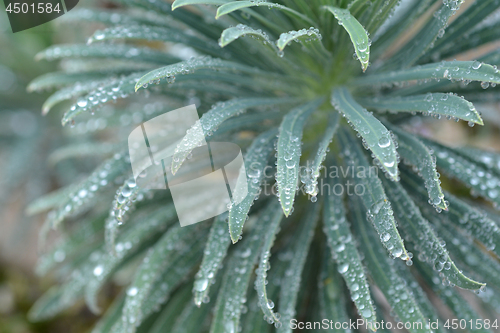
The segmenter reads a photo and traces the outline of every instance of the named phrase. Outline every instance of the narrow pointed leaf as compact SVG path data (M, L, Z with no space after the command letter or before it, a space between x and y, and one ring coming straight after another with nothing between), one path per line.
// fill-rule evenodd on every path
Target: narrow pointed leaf
M274 242L276 235L280 229L280 223L283 217L283 214L277 201L272 201L269 205L271 211L275 211L272 215L266 216L264 221L260 222L267 225L266 235L264 237L264 241L258 263L258 269L256 270L257 276L255 283L255 289L257 293L259 305L262 311L269 321L276 323L280 323L280 318L273 310L274 306L270 306L270 304L274 304L268 297L267 286L267 272L270 268L271 248Z
M115 44L111 45L105 44L99 45L60 45L51 47L37 54L35 58L36 60L40 60L44 59L49 61L67 58L103 58L122 59L140 61L145 61L160 64L169 64L178 62L180 59L166 53L143 47L136 47L128 45L123 45Z
M342 275L360 315L369 324L373 324L377 320L372 300L363 265L352 235L349 222L347 220L343 200L343 196L339 195L332 191L328 191L324 203L323 221L324 225L323 230L326 235L333 259L337 265L338 272ZM335 189L337 185L341 187L344 186L343 178L332 178L328 183L331 189Z
M360 99L360 102L363 106L371 109L375 109L379 111L388 111L392 113L403 112L421 112L426 115L437 116L444 116L462 120L478 124L483 125L482 119L472 103L464 99L452 94L438 93L429 93L425 95L417 95L405 97L381 97Z
M487 64L482 64L476 61L445 61L438 63L432 63L396 71L384 72L364 76L354 80L353 84L358 86L375 85L388 85L400 82L418 80L416 81L435 80L466 81L475 81L493 83L497 84L500 83L500 71L492 66Z
M228 28L223 31L219 40L220 47L224 47L241 37L249 35L253 38L258 38L262 40L265 45L269 45L274 46L274 42L271 41L269 37L266 33L259 29L254 29L248 26L242 24L238 24L237 26Z
M360 147L355 142L356 139L344 129L338 132L339 138L342 142L343 152L346 157L344 168L347 168L344 172L353 178L354 182L362 186L363 191L360 195L367 212L367 218L373 225L379 236L380 240L384 246L394 258L400 258L405 261L410 259L401 237L398 231L392 208L390 202L387 197L382 183L378 176L377 169L369 164L367 159Z
M428 212L424 214L434 226L437 232L446 244L451 257L454 258L455 262L460 263L462 267L467 267L467 274L480 278L486 282L495 286L500 284L500 265L497 260L481 250L473 240L465 236L461 233L443 226L433 213Z
M482 166L472 162L456 153L451 149L429 140L424 140L425 143L436 152L437 161L436 162L439 169L448 176L456 179L468 186L476 193L492 203L498 208L500 209L500 177L490 172Z
M329 115L327 126L324 134L320 141L315 157L310 165L308 160L305 170L307 174L303 175L300 175L302 181L305 185L305 190L309 195L316 196L318 193L318 178L320 174L321 168L326 156L329 149L329 146L337 129L339 120L339 113L335 113Z
M85 96L78 99L76 103L65 113L62 119L62 124L64 125L73 121L76 116L87 111L92 112L100 106L107 102L128 97L131 94L135 93L135 84L146 72L132 73L124 78L112 80L108 83L102 86L98 90L94 90Z
M474 281L467 277L459 270L451 259L444 245L440 241L428 222L423 217L419 209L411 199L408 194L400 184L385 181L385 184L391 200L396 217L402 228L415 245L415 249L419 251L418 256L419 260L425 262L431 267L437 271L441 272L449 281L461 288L474 290L478 289L485 284Z
M398 167L396 147L391 134L381 122L355 101L347 89L343 87L334 90L331 99L331 104L347 119L350 124L359 134L363 139L365 145L369 148L380 163L381 168L387 172L395 181L398 177Z
M172 173L176 173L180 168L188 156L190 152L194 149L208 137L210 133L214 133L223 122L236 115L245 111L249 108L261 108L275 105L292 103L297 100L292 98L236 98L225 102L220 102L216 104L208 111L191 127L191 131L185 135L176 148L172 160Z
M168 66L156 69L148 73L142 77L140 79L137 83L135 89L137 90L150 84L158 82L162 79L174 80L176 75L189 74L196 70L203 69L209 69L215 71L219 71L240 72L248 74L264 75L264 77L272 77L273 75L270 75L258 69L254 68L234 62L208 57L210 56L202 56ZM276 74L274 77L278 77Z
M222 5L228 2L228 0L175 0L172 4L172 10L174 10L180 7L190 5Z
M89 72L75 73L56 72L43 75L36 78L30 82L27 88L28 92L38 91L42 91L47 89L58 88L70 85L77 84L89 84L98 80L108 79L111 73L107 72Z
M218 270L220 269L222 262L226 256L230 243L230 239L227 233L227 221L226 223L227 214L222 214L215 218L209 234L204 256L194 282L193 292L194 296L194 302L199 308L202 304L203 300L207 297Z
M281 202L282 209L287 217L291 212L295 198L296 189L298 181L303 129L308 118L322 103L323 99L318 99L302 105L293 109L284 117L279 129L279 134L277 146L277 174L276 179L278 187L278 196Z
M398 137L398 151L405 162L411 165L418 173L425 183L425 187L427 190L430 204L439 209L447 210L447 204L440 184L439 175L437 172L436 167L435 157L427 147L422 142L412 135L400 129L396 126L392 126L391 128Z
M67 199L61 202L58 209L54 210L48 214L47 219L45 223L55 229L66 217L82 211L94 204L99 199L98 194L105 189L114 184L116 178L123 176L127 172L129 172L130 165L124 154L117 154L116 156L105 161L85 180L77 186L73 188Z
M482 243L486 249L495 253L500 259L500 229L497 223L490 218L483 210L470 205L447 192L446 196L449 201L449 206L447 211L441 212L441 220L444 224L453 225L463 231L468 235L473 237ZM422 192L421 185L414 175L405 170L404 175L404 181L406 185L412 188L411 194L419 200L423 200L424 195Z
M102 42L103 41L120 39L131 40L139 40L156 41L180 43L194 48L201 51L212 55L223 56L223 54L216 43L203 40L199 38L185 33L181 30L172 28L158 27L147 25L131 25L133 26L114 27L103 30L98 30L89 38L88 43Z
M281 51L288 45L293 42L299 42L303 45L307 45L307 43L321 41L322 37L318 29L314 28L307 29L303 29L296 31L289 31L281 34L277 42L277 48Z
M239 177L237 182L242 181L247 182L248 193L242 201L236 204L232 204L229 210L229 218L228 223L232 242L236 243L242 233L243 227L251 207L260 193L262 180L264 180L267 163L272 152L274 152L274 145L276 141L277 129L271 129L256 138L248 150L245 156L245 165L246 177Z
M336 7L330 6L324 6L324 8L331 12L335 17L340 25L347 31L349 35L355 50L357 56L359 61L360 61L363 72L367 69L369 65L370 49L370 42L367 31L365 29L351 13L346 9L341 9Z
M419 272L422 274L426 282L438 297L441 298L454 314L456 318L463 319L467 321L471 320L474 322L481 317L457 291L447 286L443 285L442 281L435 275L429 267L425 267L422 265L418 265ZM476 332L491 333L491 331L483 328L477 327L472 327L471 331Z
M54 106L63 101L75 98L87 94L92 91L103 85L110 82L110 80L102 80L98 81L93 81L81 84L76 84L70 87L64 88L59 90L47 98L47 99L42 106L42 115L46 115Z

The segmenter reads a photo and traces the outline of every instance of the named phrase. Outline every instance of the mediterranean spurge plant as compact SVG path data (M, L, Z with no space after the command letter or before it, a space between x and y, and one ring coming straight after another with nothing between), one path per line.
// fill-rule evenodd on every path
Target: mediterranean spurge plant
M78 9L60 19L69 22L96 22L107 27L94 33L86 44L58 45L41 52L37 59L62 60L62 71L42 76L31 83L29 90L59 88L42 107L44 113L65 100L73 101L61 121L75 125L72 131L81 141L53 154L57 160L98 155L104 161L87 178L40 199L28 208L33 213L50 209L43 234L67 220L59 243L40 258L38 273L54 272L61 281L32 307L31 320L45 320L83 299L94 313L99 313L107 298L98 296L110 280L123 286L93 332L291 332L295 323L328 320L330 331L349 330L337 324L362 318L373 331L382 320L400 320L410 332L446 331L450 326L437 308L446 306L453 317L466 320L469 330L488 331L496 327L495 315L500 311L500 215L500 155L471 148L450 148L415 133L414 120L426 115L484 125L475 105L498 101L500 51L490 46L500 38L500 25L496 15L500 0L461 1L457 0L282 0L278 1L176 0L172 4L159 0L116 0L115 9ZM168 191L147 191L135 184L126 145L128 134L143 121L188 104L197 104L201 116L200 125L209 140L236 142L243 149L249 186L247 196L239 203L230 203L228 212L208 221L180 228ZM200 141L193 131L188 131L166 172L177 172ZM442 188L438 170L449 185L453 179L454 195ZM484 321L467 301L476 296ZM458 288L476 291L468 296ZM274 183L276 198L268 192ZM428 325L440 318L439 327ZM463 191L468 186L474 200Z

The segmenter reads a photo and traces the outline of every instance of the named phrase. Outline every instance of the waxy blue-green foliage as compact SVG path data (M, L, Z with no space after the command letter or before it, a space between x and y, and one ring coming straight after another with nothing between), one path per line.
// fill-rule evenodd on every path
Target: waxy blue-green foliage
M109 155L89 177L32 204L31 213L49 209L46 227L55 227L68 219L76 220L53 250L41 256L40 272L57 268L62 282L36 303L31 312L32 320L44 320L84 298L92 311L100 312L99 290L116 275L130 281L97 325L95 332L290 332L289 320L298 317L312 320L321 317L340 322L359 316L371 323L387 319L377 307L385 298L397 320L424 323L410 332L432 332L427 321L442 317L431 300L439 296L455 317L474 320L480 317L455 289L462 288L478 292L478 301L490 314L499 312L500 291L500 155L471 148L450 148L417 135L409 120L424 116L443 117L470 124L484 125L478 108L484 103L499 101L500 50L478 47L500 40L498 13L500 0L476 0L463 4L461 0L281 0L277 1L175 0L172 4L158 0L116 0L117 9L77 9L66 15L63 21L83 25L100 24L86 44L56 45L37 55L38 60L63 60L63 70L34 79L28 89L58 89L43 106L44 113L69 99L62 121L90 140L54 153L55 161L72 158L79 153ZM199 225L179 229L168 192L147 192L136 187L122 143L133 127L162 113L195 102L202 114L200 124L210 139L237 142L245 152L249 190L242 203L230 204L229 212ZM187 132L168 169L176 173L202 138ZM473 202L464 191L452 194L441 185L440 174L485 200ZM268 192L273 184L276 197Z

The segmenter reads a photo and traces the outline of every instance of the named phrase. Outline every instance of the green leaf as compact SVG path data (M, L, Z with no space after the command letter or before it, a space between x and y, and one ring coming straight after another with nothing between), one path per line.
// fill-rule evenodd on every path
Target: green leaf
M291 247L293 252L292 258L289 266L287 272L282 280L281 285L279 301L279 309L282 315L281 321L285 324L277 328L276 333L291 333L291 329L289 324L293 317L295 318L298 295L300 288L302 274L306 260L311 244L318 219L320 207L319 203L309 204L301 221L301 225L297 227Z
M354 223L360 243L364 253L365 257L364 261L375 283L385 296L394 313L397 315L402 322L409 322L413 324L408 332L425 332L430 333L432 332L428 326L428 319L424 317L419 306L415 300L411 290L406 286L407 284L399 275L393 266L395 264L388 259L376 236L370 229L364 216L366 211L360 201L356 196L352 196L350 202L352 206L351 212L356 223ZM415 323L421 323L422 328L416 328ZM413 311L408 311L408 309L413 309Z
M443 328L443 322L439 323L440 317L437 312L436 306L432 303L420 284L417 277L411 274L410 270L404 265L398 263L393 266L399 276L406 281L407 288L413 296L415 301L418 305L424 317L428 319L429 321L434 322L438 321L438 326L435 332L444 333L448 331Z
M104 218L103 214L98 216L91 216L83 220L58 241L52 249L46 253L39 256L36 268L36 273L41 276L46 274L55 269L55 267L63 262L75 262L79 256L86 254L87 250L92 248L102 241L102 233L104 225Z
M384 72L368 75L353 80L353 84L358 86L375 85L386 85L401 82L417 80L417 81L440 80L460 81L465 82L476 81L492 83L496 84L500 83L500 71L492 66L475 61L441 61L443 62L423 65L397 71Z
M446 196L449 201L448 211L441 212L440 216L443 224L452 224L474 238L483 243L486 249L495 253L500 259L500 230L496 222L489 218L487 214L482 210L472 206L447 192ZM409 172L405 171L404 178L405 183L412 188L411 193L420 200L424 200L420 182Z
M217 103L208 111L192 126L190 132L186 134L176 148L172 160L172 173L175 174L180 168L192 150L196 148L199 144L204 142L205 138L210 136L210 134L214 133L223 122L236 115L245 111L249 108L262 108L275 105L291 103L298 100L293 98L236 98L231 100Z
M388 111L392 113L401 112L421 112L425 115L438 116L436 117L444 116L459 119L478 124L483 125L483 122L478 111L477 111L472 103L462 98L452 94L440 93L429 93L425 95L417 95L405 97L386 97L388 96L380 97L359 99L359 101L363 106L371 109L375 109L379 111Z
M305 169L305 174L300 175L301 180L305 185L305 190L309 195L316 196L318 193L317 180L320 174L322 164L326 157L326 155L329 150L329 146L337 129L339 120L339 113L334 113L329 115L328 120L327 127L324 134L319 143L317 151L314 159L310 165L308 160Z
M296 31L289 31L281 34L277 42L277 48L281 51L289 44L294 41L299 42L303 45L306 45L311 42L316 41L320 43L322 36L317 28L310 28L308 29L303 29Z
M260 29L254 29L248 26L242 24L238 24L237 26L228 28L223 31L219 40L220 47L224 47L231 43L237 39L244 36L249 35L253 38L257 38L261 39L264 45L269 45L274 48L274 42L272 42L267 34Z
M320 307L320 312L321 318L327 318L336 322L349 322L349 317L346 310L346 302L343 291L345 286L342 282L336 266L331 259L326 250L322 262L322 268L321 273L317 276L319 277L318 286L318 295ZM328 330L327 332L341 332L341 330L336 331L332 330Z
M199 307L192 302L188 302L188 303L179 315L174 319L175 323L172 327L172 320L167 321L160 316L159 320L163 321L164 325L158 327L157 333L162 333L171 328L172 333L194 332L200 329L200 325L202 325L202 330L207 331L209 327L207 318L211 315L213 308L210 304L204 304L203 306ZM218 279L217 282L211 290L210 295L207 295L204 299L205 303L212 298L215 298L220 286Z
M343 87L334 90L332 94L331 101L332 105L347 119L350 124L358 133L363 139L364 146L370 149L380 164L381 168L387 172L393 179L398 180L398 167L396 147L391 134L380 121L355 101L347 89Z
M387 61L388 67L393 68L402 68L411 66L417 62L424 53L432 49L434 41L440 36L443 36L449 19L460 7L464 0L459 0L457 1L443 1L442 5L433 15L430 19L416 35L407 42L395 56Z
M116 270L126 257L137 251L142 244L149 239L153 239L166 230L169 225L175 220L176 214L173 203L170 206L161 208L155 212L151 212L148 216L139 223L136 222L132 228L126 230L121 234L115 247L114 255L106 255L101 258L98 265L94 269L93 274L87 281L85 288L85 300L90 309L95 313L100 313L101 311L97 303L97 297L100 290L110 277Z
M410 164L413 168L425 182L425 187L427 190L429 198L429 203L437 209L447 210L447 204L440 184L439 175L437 172L435 158L429 149L419 140L414 136L400 129L396 126L392 126L390 127L398 137L398 151L404 162Z
M205 228L200 237L192 238L186 241L182 250L176 252L172 258L172 262L167 268L159 277L150 289L152 291L144 301L142 308L142 313L145 319L152 314L157 311L160 306L168 301L170 294L176 290L178 286L192 279L194 273L200 262L203 252L204 243L202 240L204 231L208 231ZM198 232L196 236L200 236Z
M459 270L451 259L444 245L440 241L428 222L422 216L420 211L404 189L399 183L385 181L384 183L392 203L395 215L402 228L415 245L415 249L419 252L418 255L419 260L427 263L435 270L441 273L451 282L461 288L473 290L476 290L485 284L474 281L467 277Z
M436 277L430 268L423 265L419 265L416 262L419 271L424 278L426 282L438 297L443 300L446 305L450 308L456 317L468 321L472 320L474 322L481 317L458 292L448 286L443 285L440 279ZM491 333L491 331L487 329L479 328L479 324L478 327L472 327L471 331L487 333Z
M216 42L206 41L194 36L186 34L181 30L173 28L157 27L146 25L131 25L133 26L114 27L103 30L98 30L88 39L88 44L92 43L118 39L131 40L139 40L156 41L180 43L194 48L205 53L221 57L228 56L227 53L221 51Z
M59 45L51 47L38 53L35 58L37 60L42 60L42 59L51 61L68 58L103 58L122 59L140 61L145 61L160 64L171 64L180 61L180 59L160 51L156 51L150 48L142 47L138 47L127 45L112 44L88 45L77 45Z
M284 117L279 129L279 133L277 145L277 172L276 179L278 187L278 196L284 213L287 217L292 211L298 181L303 129L308 118L323 102L322 98L307 103L293 109Z
M449 212L445 214L451 222L471 236L480 241L488 250L494 252L500 259L500 229L497 223L489 218L485 213L478 209L477 209L456 197L448 193L447 194L447 198L449 202L450 206Z
M235 62L227 61L207 56L202 56L168 66L156 69L148 73L142 77L140 79L137 83L135 89L136 91L142 87L146 87L150 84L159 82L162 79L166 79L171 81L175 80L175 76L181 74L189 74L196 70L203 69L209 69L213 71L220 71L239 72L249 74L261 75L270 78L270 77L279 78L279 75L270 75L256 68L254 68Z
M129 162L124 154L116 154L116 156L105 161L85 180L78 185L72 188L71 192L66 199L60 202L59 207L48 214L45 224L53 228L55 228L67 217L87 209L98 201L100 192L108 188L113 185L116 179L122 176L129 171L130 166Z
M230 257L226 267L221 287L218 293L215 309L210 331L211 333L228 332L237 332L240 326L241 306L246 295L252 273L257 260L264 240L264 236L267 232L267 224L262 222L269 216L276 213L270 209L275 207L271 205L270 208L264 210L254 222L252 230L248 234L237 246L237 247Z
M135 92L135 85L139 78L143 76L146 72L140 72L131 74L120 79L113 80L106 84L99 87L101 89L94 90L85 96L78 99L76 103L63 115L62 124L65 125L69 122L73 122L75 117L83 112L88 111L92 112L97 108L110 101L114 101L120 98L125 98Z
M227 214L222 214L215 218L209 234L207 244L205 248L202 262L195 279L193 288L194 302L199 308L202 304L203 300L207 297L217 272L219 270L226 255L230 244L230 239L227 234Z
M242 316L242 333L271 333L275 328L267 322L267 318L263 318L261 309L259 303L259 296L257 293L253 293L248 303L248 312ZM266 287L268 297L277 298L279 293L279 288L286 269L288 265L289 258L281 258L277 259L283 252L278 252L276 256L273 256L271 265L272 269L269 273L268 278L268 283ZM271 306L275 304L267 303Z
M367 31L364 28L358 21L347 9L341 9L336 7L330 6L325 6L322 8L329 10L335 17L348 33L354 47L358 60L360 61L363 72L367 69L369 65L370 47L371 42L370 42Z
M453 150L439 144L426 139L424 142L436 152L437 161L436 162L439 169L448 176L458 180L470 188L476 193L494 204L495 206L500 207L500 177L493 174L483 167L482 166L472 162L456 153Z
M342 129L338 134L345 158L345 162L340 171L349 175L353 179L355 183L361 185L363 191L359 194L367 211L367 218L373 225L379 236L380 240L384 246L389 252L393 258L400 258L406 261L410 259L401 237L397 228L390 202L385 193L383 185L377 174L375 167L371 167L366 157L360 147L355 143L355 139L346 129Z
M128 288L122 318L123 332L136 332L136 326L144 320L152 311L154 307L162 303L174 286L168 283L162 276L166 272L172 271L175 276L176 269L180 273L180 267L186 267L188 262L187 253L196 248L192 243L197 237L193 237L193 233L199 233L201 224L182 228L177 225L170 228L161 238L156 244L152 246L143 260L141 265L137 270L133 282ZM176 263L177 259L181 259L184 255L185 263ZM180 283L179 279L176 275L177 280L168 282ZM199 245L199 241L194 243Z
M337 178L331 178L328 183L330 190L327 192L324 204L323 223L324 225L323 230L326 234L332 257L336 263L338 272L342 275L360 315L370 325L377 321L376 315L370 293L363 265L355 244L353 240L353 236L350 230L350 225L347 220L343 200L343 196L337 195L334 189L338 186L344 186L343 178L339 177Z
M493 12L498 9L499 4L498 0L484 0L474 5L467 8L465 12L460 15L460 18L451 23L443 37L435 41L433 51L436 52L440 52L443 46L451 44L456 45L460 45L461 42L473 39L473 36L468 34L476 25L482 21ZM462 52L468 48L457 48L457 52ZM494 33L496 29L492 27L488 27L488 30ZM460 38L466 34L468 38ZM485 39L482 43L483 44L489 40Z
M87 72L75 73L57 72L53 72L39 76L30 82L27 88L28 92L41 91L54 88L59 88L65 86L77 84L96 84L93 82L109 79L110 75L115 74L112 72Z
M190 5L201 5L199 4L206 5L222 5L228 2L228 0L175 0L172 4L172 10L174 10L180 7Z
M314 21L297 11L278 3L263 1L240 0L238 1L232 1L221 5L217 10L216 19L218 19L222 16L226 15L238 10L242 10L246 8L254 7L259 6L264 6L270 9L277 9L284 12L291 17L300 19L305 23L315 26L318 25Z
M245 156L245 165L246 177L238 177L238 182L242 181L246 182L249 186L247 186L248 192L245 198L240 202L236 204L232 204L229 210L229 216L228 223L232 242L236 243L241 235L243 230L244 223L246 222L249 210L260 193L260 185L265 176L265 172L268 165L267 163L272 152L274 152L274 147L276 140L277 130L274 128L257 137L249 148ZM236 189L239 186L237 182Z
M396 6L400 5L402 1L400 0L391 0L387 1L383 0L377 0L373 6L372 4L370 19L366 27L366 30L371 33L377 32L377 31L386 21L390 16L392 16L395 10Z
M492 258L491 256L479 249L472 239L466 237L461 233L449 228L445 227L441 223L432 212L425 212L422 210L425 216L433 225L440 236L446 244L446 245L451 257L453 257L456 262L467 268L466 272L470 275L473 275L495 286L500 284L500 265L497 260Z
M277 313L273 312L274 304L268 297L267 286L267 272L270 268L271 246L272 248L276 236L280 229L280 223L283 217L283 214L277 201L272 201L269 205L269 210L274 214L265 216L263 221L260 223L265 223L267 228L262 248L260 255L258 269L256 270L257 276L255 283L255 287L258 297L258 303L269 323L276 323L278 326L280 322L280 318Z

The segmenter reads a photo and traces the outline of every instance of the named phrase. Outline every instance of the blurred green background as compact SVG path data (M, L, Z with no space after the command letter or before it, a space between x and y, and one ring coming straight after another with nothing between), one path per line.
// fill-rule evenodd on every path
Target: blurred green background
M25 213L26 205L38 197L73 181L80 169L92 168L84 163L80 166L69 166L62 163L51 165L46 161L49 154L57 148L79 138L63 134L69 129L63 129L59 122L61 114L57 111L44 117L41 114L41 105L49 93L28 93L25 88L31 80L40 75L57 69L54 63L33 61L36 53L55 43L62 43L70 39L74 41L79 35L83 36L84 32L77 29L59 29L57 22L52 22L24 31L13 34L2 2L0 9L0 333L51 332L86 332L97 319L81 306L75 308L49 322L33 324L26 319L27 312L35 300L55 282L51 278L41 279L35 276L33 269L38 255L38 232L45 216L28 217Z

